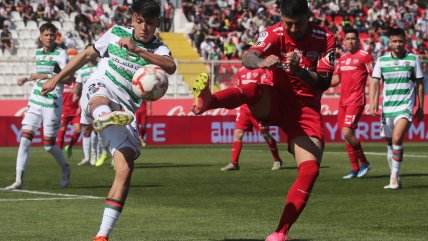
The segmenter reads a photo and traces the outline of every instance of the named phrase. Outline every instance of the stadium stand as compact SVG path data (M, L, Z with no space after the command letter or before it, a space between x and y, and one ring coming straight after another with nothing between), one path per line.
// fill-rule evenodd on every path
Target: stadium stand
M253 41L268 26L280 20L279 1L249 1L245 0L229 1L222 0L209 1L183 0L172 2L175 6L173 25L170 32L161 32L160 37L172 50L174 58L177 60L178 70L176 75L171 76L171 85L166 96L176 98L190 96L189 83L199 72L208 71L215 77L215 85L224 88L233 85L234 70L239 63L227 61L239 59L242 46ZM65 1L47 0L31 0L28 5L23 1L11 1L16 5L6 8L4 2L0 1L0 30L7 23L16 49L8 51L1 45L0 56L0 82L2 86L8 86L9 90L0 90L0 98L14 98L27 97L25 93L29 88L18 88L15 83L17 77L31 73L31 58L38 45L38 27L49 19L44 13L47 2L54 1L54 8L58 9L58 19L52 21L59 29L58 43L64 47L80 50L95 40L106 30L114 24L127 24L130 16L127 1L88 0L72 1ZM339 55L345 50L343 46L343 29L348 23L359 30L363 49L371 53L375 59L387 51L387 28L394 26L405 28L409 34L408 50L420 56L424 61L428 60L428 17L426 1L388 1L384 0L352 1L311 0L307 2L313 11L312 21L334 32L338 45L337 51ZM325 97L337 97L340 89L336 87L326 91ZM15 62L19 63L21 70L26 68L25 74L21 71L10 73L9 69L16 68ZM34 18L28 19L22 14L34 11ZM88 36L81 35L86 31Z

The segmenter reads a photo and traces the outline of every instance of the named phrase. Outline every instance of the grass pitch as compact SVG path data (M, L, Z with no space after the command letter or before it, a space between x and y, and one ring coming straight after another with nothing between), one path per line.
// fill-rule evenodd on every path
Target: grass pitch
M241 157L241 171L221 172L220 168L229 162L231 146L179 147L146 147L137 161L128 198L118 224L109 239L113 241L207 241L263 241L266 236L275 229L283 209L286 192L297 175L296 163L286 151L286 145L280 145L281 155L285 162L285 168L278 171L271 171L272 159L266 145L245 145ZM318 179L306 208L289 233L293 240L306 241L404 241L428 240L428 155L428 143L406 144L402 174L403 190L382 190L389 181L389 171L385 156L386 148L381 144L364 143L363 146L373 167L366 178L347 180L341 179L350 169L344 144L327 144ZM88 166L80 167L76 165L82 156L80 147L75 148L71 183L68 189L59 188L60 171L55 161L40 147L31 147L30 161L25 176L25 192L17 192L0 190L0 241L78 241L91 240L98 230L104 206L103 202L113 179L113 168L108 165L98 168ZM0 188L13 183L15 172L16 148L0 148L2 158L0 162Z

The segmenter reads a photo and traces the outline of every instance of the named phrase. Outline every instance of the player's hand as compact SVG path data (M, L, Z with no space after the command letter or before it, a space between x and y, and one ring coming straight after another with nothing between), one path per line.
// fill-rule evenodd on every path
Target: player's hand
M424 112L422 108L418 108L415 114L414 115L415 119L419 122L423 120L424 118Z
M28 80L28 78L26 77L22 77L24 78L21 78L17 80L17 84L20 86L24 85Z
M376 105L371 105L371 103L368 110L368 114L372 116L376 116L376 115L378 111L378 107L377 103Z
M44 95L46 95L50 92L54 90L56 86L58 81L57 81L55 77L53 78L48 80L43 83L41 94Z
M131 52L133 52L135 53L137 49L137 47L134 42L133 42L131 38L121 38L117 43L120 47L124 48Z
M270 55L266 57L262 62L257 65L258 67L263 69L275 67L280 64L281 64L281 62L278 56L274 55Z
M290 52L286 54L286 59L285 64L288 65L289 70L293 72L298 70L300 66L301 57L295 52Z

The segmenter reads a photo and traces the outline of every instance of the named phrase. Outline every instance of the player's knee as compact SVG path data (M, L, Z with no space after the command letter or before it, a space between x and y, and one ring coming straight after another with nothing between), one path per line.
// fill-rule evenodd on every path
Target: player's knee
M315 181L315 180L319 175L319 163L316 161L308 161L301 163L298 168L299 168L299 177L310 179L310 180Z
M45 151L49 152L53 149L52 148L55 144L55 139L48 139L50 140L45 139L44 142L44 147Z
M27 132L23 132L21 135L21 137L28 139L26 140L32 141L33 137L34 137L34 133Z
M104 105L109 105L110 102L109 101L106 97L102 96L93 96L90 100L88 104L88 108L91 113L92 113L93 110L99 106Z

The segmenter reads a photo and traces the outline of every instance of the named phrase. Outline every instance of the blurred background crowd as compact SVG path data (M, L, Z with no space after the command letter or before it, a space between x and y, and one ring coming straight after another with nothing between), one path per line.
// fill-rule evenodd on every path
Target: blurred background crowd
M57 43L68 49L80 49L93 42L113 24L126 25L130 24L130 7L131 1L118 2L114 1L80 0L1 0L0 8L1 49L5 53L16 56L16 45L33 44L29 42L16 42L17 35L28 34L34 38L37 46L37 26L46 21L53 22L60 30L57 39ZM162 23L159 31L167 32L174 31L173 20L175 10L179 4L188 22L194 23L192 28L188 35L201 57L206 60L239 59L243 46L254 41L265 28L281 20L280 1L238 0L185 0L172 2L168 0L162 0ZM396 26L406 29L408 36L408 50L421 56L422 59L428 59L428 19L427 2L423 0L371 0L360 1L356 0L307 0L313 12L312 21L325 28L330 30L336 35L338 46L337 52L339 56L344 50L343 45L343 27L352 26L359 30L363 49L371 53L375 59L387 52L388 29Z

